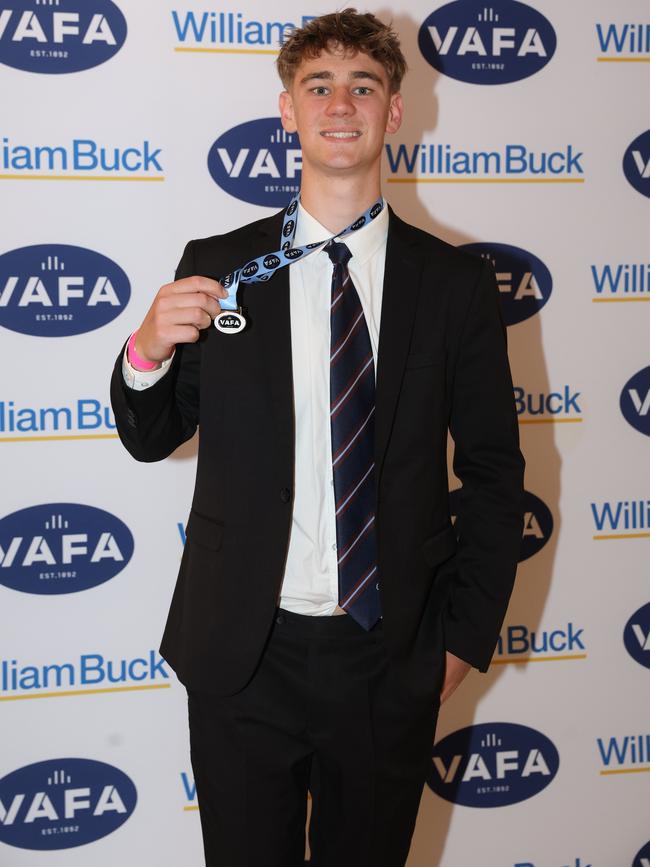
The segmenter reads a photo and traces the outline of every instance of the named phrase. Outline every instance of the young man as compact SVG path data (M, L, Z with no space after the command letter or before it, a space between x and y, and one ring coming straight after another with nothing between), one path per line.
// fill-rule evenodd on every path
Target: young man
M181 567L161 650L188 689L191 747L208 867L294 867L303 861L307 790L312 794L310 844L313 867L400 867L406 860L430 755L438 707L473 667L487 670L511 591L522 532L522 460L496 285L488 265L401 221L380 198L380 166L385 134L399 130L403 109L399 88L406 66L394 32L373 17L348 10L313 20L292 34L279 54L281 120L286 131L299 133L303 162L300 201L284 212L220 236L188 243L173 283L163 286L113 372L112 395L121 439L138 460L161 460L200 428L196 486ZM241 283L237 294L247 325L231 335L210 326L234 300L218 279L233 287L238 274L264 280ZM455 471L463 483L456 533L450 524L446 456L447 428L455 440Z

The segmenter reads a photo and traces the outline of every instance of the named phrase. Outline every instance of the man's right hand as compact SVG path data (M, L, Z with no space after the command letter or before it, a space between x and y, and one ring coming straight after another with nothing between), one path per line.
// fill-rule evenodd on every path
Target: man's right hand
M229 294L217 280L199 276L191 276L165 285L159 290L136 335L135 348L137 354L146 361L160 363L171 357L178 343L196 343L202 330L210 326L215 317L221 312L220 301Z

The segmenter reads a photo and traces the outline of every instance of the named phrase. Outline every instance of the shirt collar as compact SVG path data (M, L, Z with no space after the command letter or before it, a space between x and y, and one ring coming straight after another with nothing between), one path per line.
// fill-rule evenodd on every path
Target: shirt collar
M388 229L388 208L386 202L382 199L384 206L379 216L361 229L354 232L344 238L342 242L346 244L357 263L362 264L373 256L381 246L386 244ZM297 225L294 246L302 246L319 241L328 239L332 233L299 204L297 215Z

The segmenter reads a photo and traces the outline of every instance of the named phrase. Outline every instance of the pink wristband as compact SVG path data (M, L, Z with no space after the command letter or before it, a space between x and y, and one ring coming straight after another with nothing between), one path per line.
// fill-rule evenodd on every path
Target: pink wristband
M127 357L130 363L135 367L143 371L150 371L159 367L159 363L143 360L137 353L135 347L135 342L137 334L137 329L130 337L127 348Z

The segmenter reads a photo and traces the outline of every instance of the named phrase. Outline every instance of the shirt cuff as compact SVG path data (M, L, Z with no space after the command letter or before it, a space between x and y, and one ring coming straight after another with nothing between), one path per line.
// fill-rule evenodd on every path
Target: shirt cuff
M125 384L131 389L137 391L145 390L153 385L165 376L173 358L175 353L168 359L161 363L161 367L151 371L140 371L136 369L128 362L127 349L125 346L122 363L122 373Z

